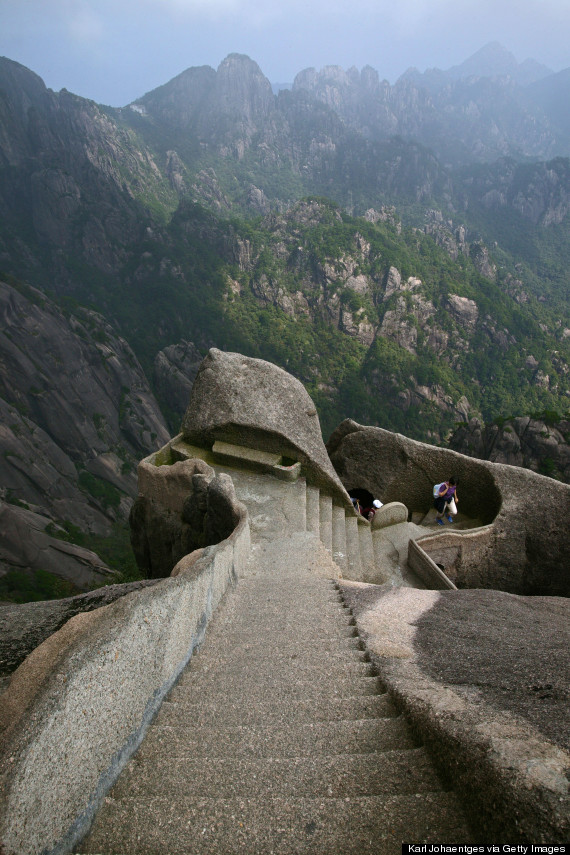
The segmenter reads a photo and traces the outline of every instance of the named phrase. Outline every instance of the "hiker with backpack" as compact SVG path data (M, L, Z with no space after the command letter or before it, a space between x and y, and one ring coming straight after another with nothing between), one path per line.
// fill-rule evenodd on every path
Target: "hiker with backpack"
M447 481L435 485L433 489L434 503L437 512L436 519L437 524L443 526L444 524L443 517L445 516L449 523L453 523L453 518L457 513L456 501L458 501L457 490L458 479L454 476Z

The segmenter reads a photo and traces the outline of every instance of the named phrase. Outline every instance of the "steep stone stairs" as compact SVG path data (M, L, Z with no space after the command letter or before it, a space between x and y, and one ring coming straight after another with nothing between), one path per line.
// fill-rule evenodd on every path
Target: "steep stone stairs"
M142 746L109 795L81 852L108 855L198 853L328 853L336 855L398 853L402 842L469 842L470 837L454 795L444 792L423 748L416 746L405 723L379 685L348 610L344 608L333 581L301 570L292 573L285 539L274 549L262 549L257 563L266 567L238 584L213 619L205 643L159 713Z
M358 518L351 519L301 480L291 484L246 472L232 471L238 495L249 507L253 546L250 571L225 598L209 625L204 644L159 712L144 741L105 800L90 833L78 850L83 855L206 855L303 855L399 855L402 842L473 842L454 794L445 792L423 748L415 744L407 725L381 687L351 614L343 604L334 575L336 566L318 541L320 536L337 556L350 554L347 541L361 537ZM364 554L373 561L374 549L369 525L363 525L366 535Z
M266 531L273 532L275 528L283 531L312 532L332 555L342 574L351 580L381 584L386 583L397 586L425 587L422 581L406 567L409 538L417 538L439 529L435 526L427 527L408 522L374 530L368 521L341 505L338 501L301 478L292 484L241 469L224 466L215 469L229 473L234 481L238 498L248 507L254 539L265 539Z

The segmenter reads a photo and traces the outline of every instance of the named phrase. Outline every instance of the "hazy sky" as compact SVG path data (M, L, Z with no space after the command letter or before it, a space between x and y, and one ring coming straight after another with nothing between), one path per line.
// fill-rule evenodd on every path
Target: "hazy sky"
M257 62L272 83L291 82L297 72L310 66L339 65L345 68L370 65L392 83L410 66L447 68L462 61L490 41L499 41L521 61L531 56L556 71L570 66L570 0L282 0L74 0L0 0L0 54L23 64L39 74L47 85L57 91L64 87L73 92L113 106L123 106L191 66L209 65L215 68L231 52L245 53Z

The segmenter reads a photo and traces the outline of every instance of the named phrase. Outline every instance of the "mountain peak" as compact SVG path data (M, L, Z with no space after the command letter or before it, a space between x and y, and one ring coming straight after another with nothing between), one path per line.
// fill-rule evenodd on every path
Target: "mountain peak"
M499 77L510 76L518 82L525 85L553 73L550 69L530 58L519 64L516 58L510 51L497 41L491 41L462 63L449 69L446 73L456 79L462 79L473 76L484 77Z
M458 78L463 78L471 76L501 76L516 73L519 64L513 54L497 41L492 41L484 46L461 64L448 69L448 73Z

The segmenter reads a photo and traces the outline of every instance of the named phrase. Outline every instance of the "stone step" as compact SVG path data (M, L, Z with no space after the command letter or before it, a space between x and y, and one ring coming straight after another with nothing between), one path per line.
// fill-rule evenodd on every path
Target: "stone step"
M268 616L264 614L258 615L251 611L247 616L246 624L234 627L231 633L231 641L238 643L264 638L277 645L279 638L287 634L288 639L293 638L298 631L299 636L305 639L308 645L315 644L322 638L351 637L350 631L354 625L350 614L320 615L314 620L312 628L308 625L308 617L301 621L297 621L298 616L293 614L276 613ZM211 638L215 637L212 630Z
M306 698L325 696L344 698L368 695L384 694L384 688L379 678L345 675L338 677L333 681L325 674L314 674L310 680L298 679L292 682L289 675L282 677L275 675L263 684L254 681L246 686L238 680L227 679L219 682L220 698L234 701L240 698L258 701L264 697L279 696L287 696L288 690L293 698L306 694ZM171 691L172 697L186 691L196 691L197 681L190 682L190 671L183 673L178 683ZM203 692L207 688L215 693L215 687L202 685L199 690Z
M259 618L271 618L278 617L288 624L295 622L297 625L317 610L320 618L350 617L350 614L337 597L333 598L317 597L299 594L287 596L283 595L267 596L260 595L257 599L250 600L240 593L242 606L234 621L236 626L247 626L253 615Z
M203 665L198 659L191 665L188 677L188 685L194 683L207 683L211 677L222 684L235 680L245 683L257 683L261 680L268 681L273 675L287 676L293 681L297 679L310 680L323 674L332 679L343 676L368 677L374 676L376 672L374 666L369 662L352 660L344 656L338 657L276 657L267 658L254 658L250 661L233 660L211 664L207 659Z
M306 645L309 650L327 649L327 645L333 645L337 640L346 642L359 641L358 631L354 625L346 621L330 626L330 623L325 627L322 623L313 629L302 626L298 627L298 637L286 639L288 644L300 647ZM229 632L225 635L228 645L239 645L256 644L269 649L278 648L280 644L280 639L272 629L275 625L269 623L265 627L254 626L250 628L248 632ZM211 630L206 640L213 637Z
M205 657L198 655L193 659L190 668L191 672L198 674L210 672L213 668L219 669L219 673L230 670L237 674L241 671L248 672L257 667L259 675L269 672L289 670L295 675L305 672L321 671L325 662L327 669L336 664L342 673L361 673L366 676L374 675L375 671L370 667L370 658L368 653L354 648L349 650L340 646L326 648L322 646L312 649L303 650L298 646L268 648L261 643L223 652L216 658L215 664Z
M319 497L319 518L320 522L319 535L321 541L328 551L332 553L332 497L325 495L321 493Z
M377 694L383 694L383 687L378 677L366 677L354 675L339 675L335 673L332 677L324 671L314 673L306 680L303 674L292 680L290 673L284 674L276 673L266 680L246 679L242 676L228 676L216 679L212 673L212 679L201 676L195 679L185 674L171 692L173 699L177 699L181 693L199 692L201 698L207 695L214 698L219 691L219 697L228 701L237 702L242 698L244 703L254 703L264 698L286 698L288 691L292 697L306 696L308 698L325 696L342 698Z
M390 718L399 715L388 693L379 695L369 695L343 698L331 697L327 695L309 698L301 697L288 697L279 704L278 699L263 699L255 704L226 699L206 700L180 694L176 700L170 696L161 706L160 719L162 724L168 724L174 721L183 722L189 726L226 726L260 724L285 720L290 721L309 721L362 720L370 718Z
M362 570L362 575L360 581L367 582L374 582L377 574L373 545L372 534L371 528L369 524L359 523L358 529L359 541L359 546Z
M347 570L346 577L357 582L360 578L362 573L362 567L360 555L359 536L359 531L358 516L347 513L345 517L346 542L347 556Z
M158 796L151 800L107 799L104 810L98 815L91 834L77 850L82 855L217 855L332 855L400 855L402 841L413 842L468 844L474 842L465 824L458 803L451 793L439 793L343 798L277 798L199 799Z
M333 559L344 573L348 567L347 554L345 511L344 507L334 504L332 505L332 551Z
M368 654L364 648L364 644L358 636L341 635L315 636L311 634L298 638L282 640L274 637L260 636L251 636L245 639L241 634L226 635L230 641L228 650L222 654L219 661L237 658L249 659L256 657L267 658L274 655L286 657L297 654L314 658L320 656L346 656L355 658L359 661L367 661ZM200 658L199 652L194 661L197 665Z
M320 537L320 489L314 485L306 484L306 530Z
M276 599L269 602L259 603L259 607L255 608L254 604L247 603L232 622L234 633L243 630L250 633L258 627L268 627L274 624L281 631L288 628L292 635L295 627L302 627L303 623L309 621L309 616L313 615L315 625L334 628L341 626L348 626L352 616L349 610L339 603L329 603L313 600L309 601L303 602L290 602Z
M169 796L174 799L192 796L196 798L211 798L254 797L263 792L272 797L354 797L385 794L390 795L442 791L442 785L424 748L363 754L323 755L316 760L312 757L276 758L209 759L207 765L200 759L168 757L155 765L146 764L136 757L129 763L111 794L113 799L140 798L152 799L157 794L157 784L161 796Z
M304 480L300 479L294 482L281 481L274 477L259 474L235 467L223 466L213 466L217 473L224 471L231 475L238 500L244 503L248 510L253 539L263 540L267 537L272 538L278 528L284 531L303 531L306 519L306 492Z
M299 722L246 726L222 727L188 727L182 723L178 725L161 725L159 716L149 731L137 754L141 761L159 763L161 757L187 757L208 759L227 757L289 757L365 753L416 747L403 717L329 722Z

